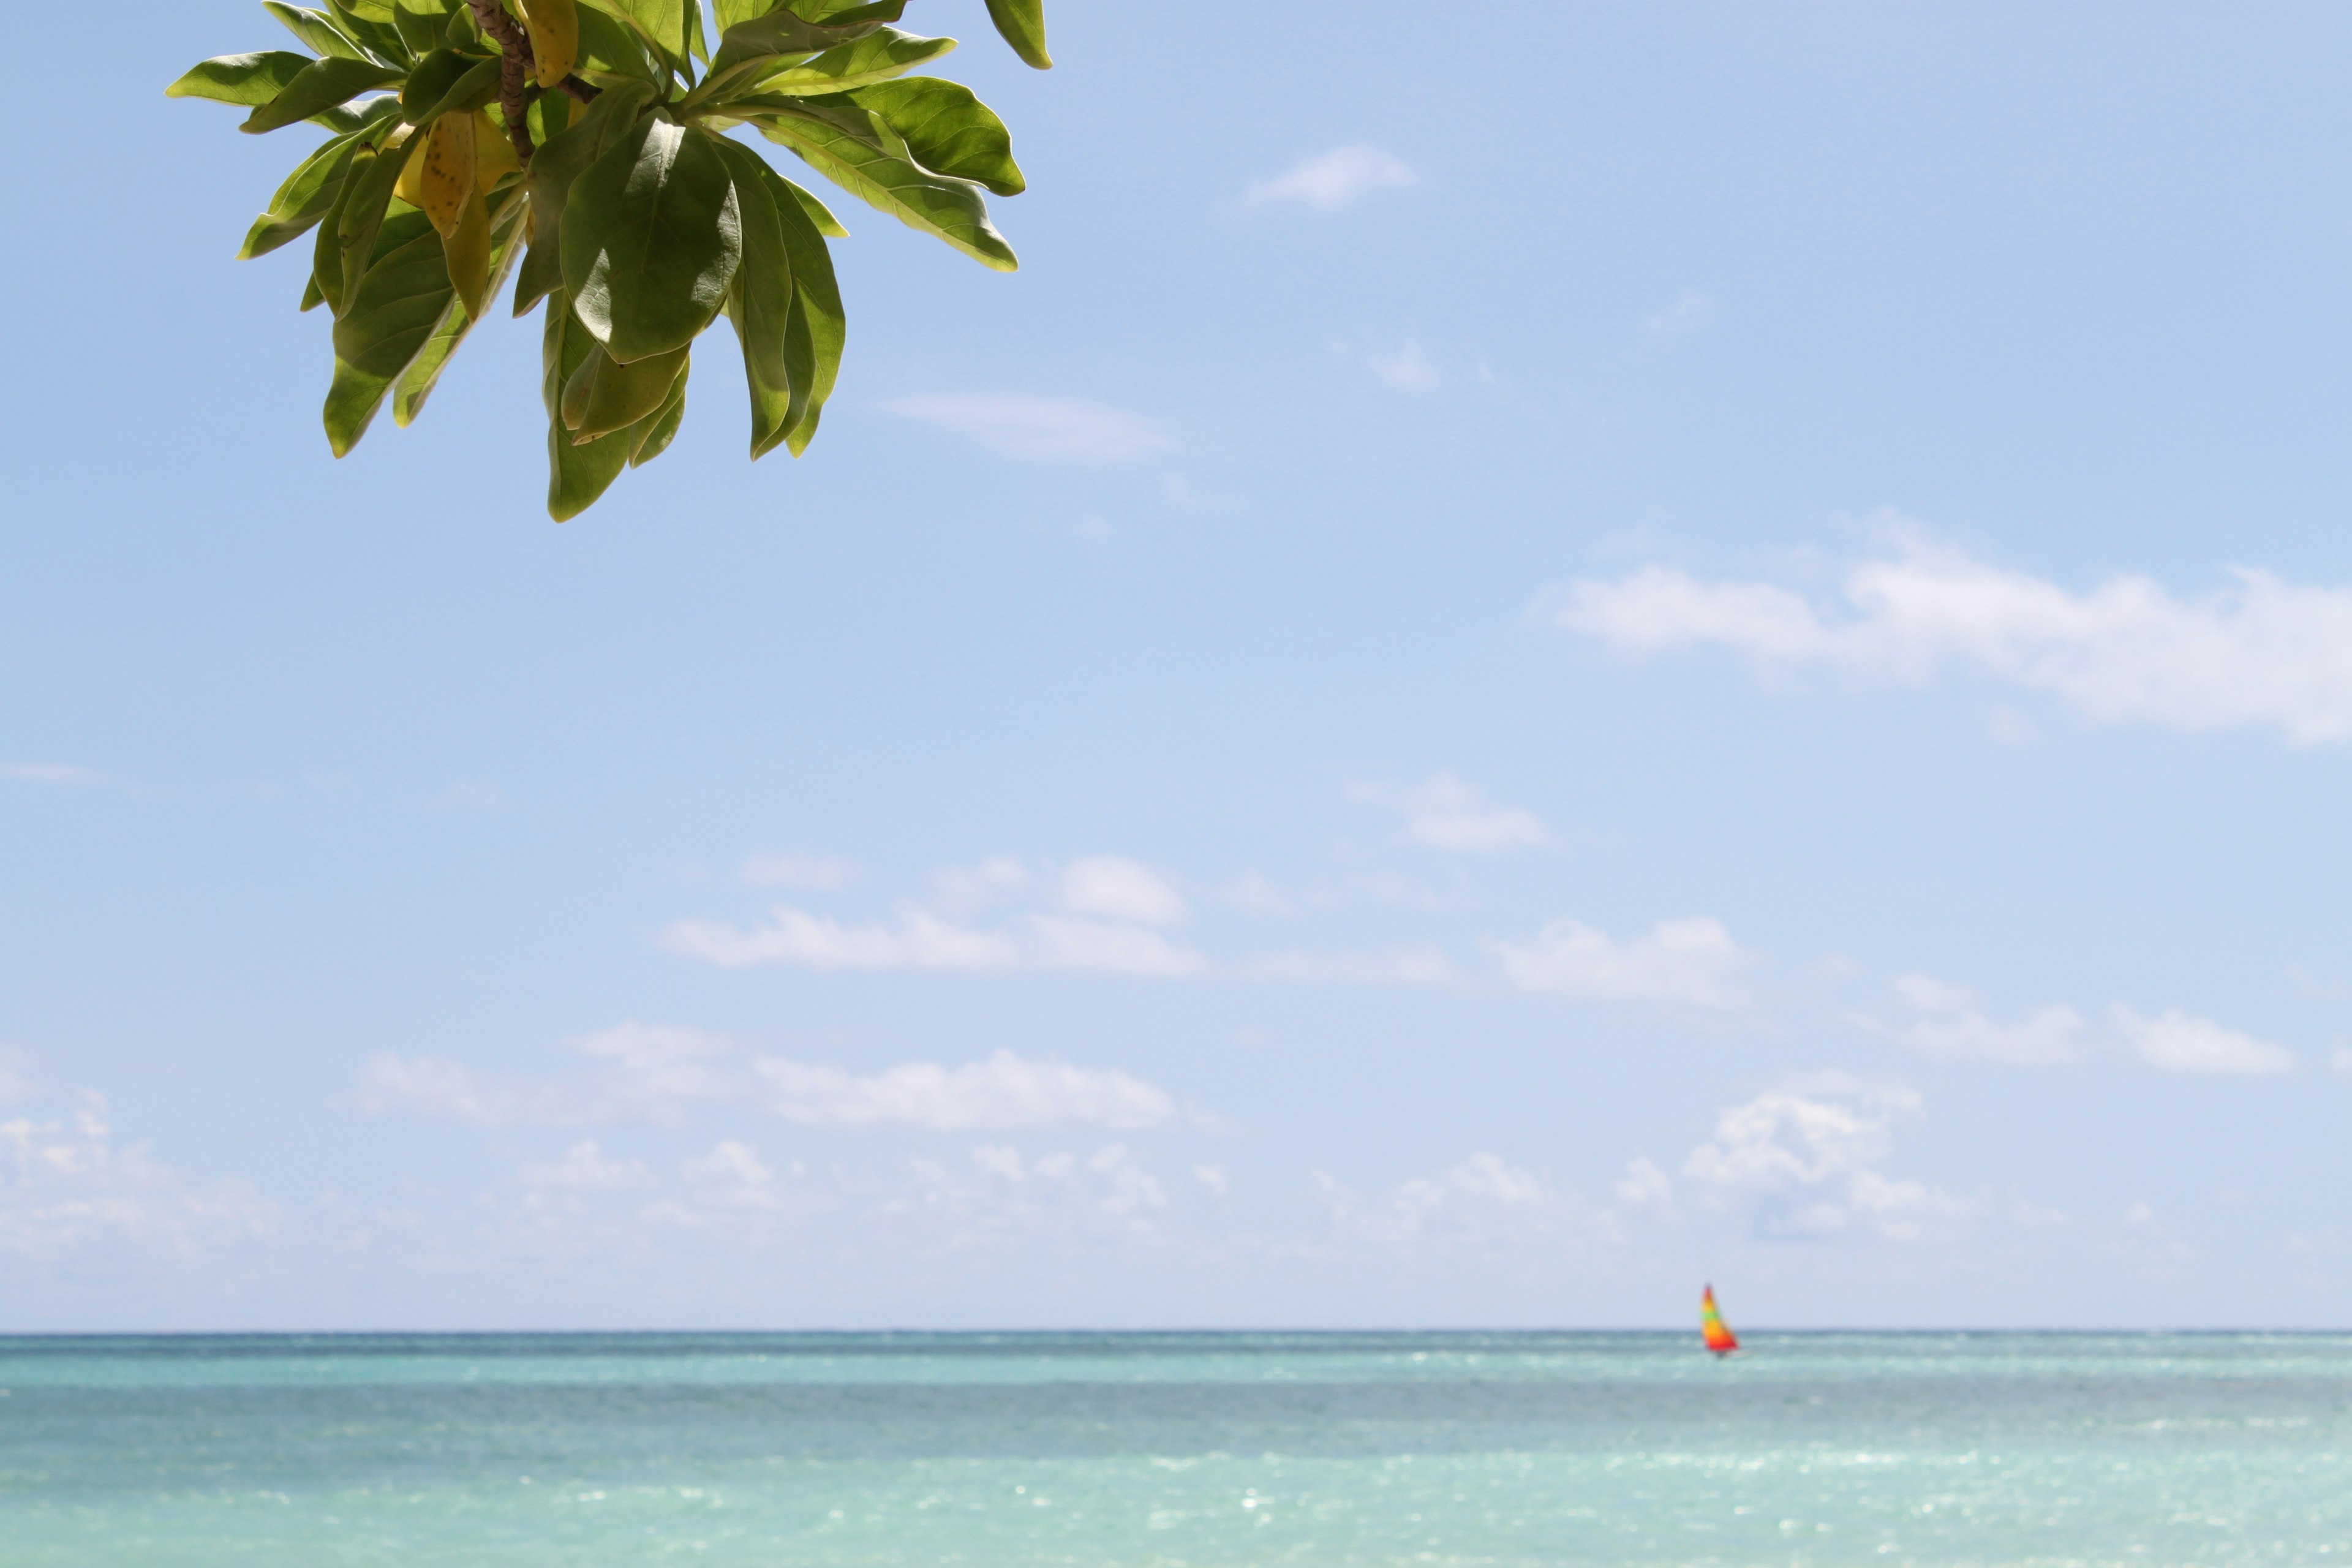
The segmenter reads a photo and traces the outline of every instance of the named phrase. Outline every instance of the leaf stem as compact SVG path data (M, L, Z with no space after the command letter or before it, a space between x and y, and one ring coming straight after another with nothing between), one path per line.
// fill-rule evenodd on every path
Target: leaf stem
M526 89L533 72L534 58L527 34L504 9L501 0L467 0L483 34L499 46L502 54L500 98L508 132L520 162L528 165L534 153L527 121L529 103Z

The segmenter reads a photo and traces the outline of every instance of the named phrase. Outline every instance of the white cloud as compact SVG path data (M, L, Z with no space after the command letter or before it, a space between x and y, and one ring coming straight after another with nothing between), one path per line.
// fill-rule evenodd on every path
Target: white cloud
M782 905L772 909L768 921L745 930L712 921L678 921L663 932L659 942L668 951L727 968L780 965L820 971L906 971L974 973L1055 971L1169 977L1202 973L1208 965L1201 956L1147 929L1098 921L1034 914L1002 929L982 929L958 925L917 908L904 907L889 921L845 922Z
M2251 1076L2273 1075L2294 1070L2297 1061L2289 1050L2175 1009L2152 1019L2143 1018L2125 1007L2114 1010L2117 1028L2147 1064L2162 1071L2184 1074Z
M1254 182L1244 194L1245 204L1253 206L1294 202L1318 211L1337 211L1372 191L1407 187L1418 184L1418 176L1410 167L1386 151L1369 144L1348 144L1304 160L1281 175Z
M1581 580L1545 597L1541 612L1552 624L1632 654L1649 654L1694 646L1721 646L1771 668L1822 668L1862 679L1919 684L1950 666L2055 697L2095 720L2189 729L2268 724L2305 743L2352 736L2352 589L2294 585L2262 570L2235 569L2231 585L2195 599L2179 598L2147 577L2118 576L2079 595L2047 580L1992 567L1915 532L1898 536L1891 552L1853 564L1843 576L1839 611L1825 611L1791 589L1761 582L1703 581L1678 570L1652 566L1615 580Z
M1083 401L992 394L919 395L898 399L885 405L889 412L938 426L1001 456L1025 461L1047 463L1128 462L1172 449L1175 444L1157 425L1138 416Z
M1668 304L1645 317L1643 324L1649 332L1659 337L1687 336L1699 331L1712 320L1717 303L1709 295L1694 289L1685 289Z
M778 887L816 891L837 889L850 885L859 876L859 868L853 862L835 857L790 853L750 856L739 866L740 879L751 885Z
M447 1059L379 1055L364 1069L360 1103L369 1111L404 1111L489 1127L586 1127L636 1122L677 1126L698 1106L725 1106L761 1111L793 1124L853 1129L889 1126L934 1131L1015 1130L1080 1126L1130 1131L1167 1124L1182 1115L1177 1101L1161 1088L1125 1073L999 1052L982 1061L958 1067L912 1061L869 1075L760 1052L722 1036L631 1022L567 1042L593 1063L586 1071L546 1078L485 1074Z
M1495 1154L1482 1152L1434 1175L1411 1178L1377 1195L1363 1195L1320 1171L1315 1176L1333 1231L1340 1240L1387 1249L1444 1247L1477 1249L1521 1248L1544 1240L1607 1241L1617 1237L1613 1220L1572 1191L1559 1187L1544 1173L1514 1164Z
M1917 973L1896 979L1893 988L1910 1010L1910 1016L1895 1023L1873 1026L1906 1047L1935 1059L2026 1066L2054 1065L2075 1061L2082 1054L2085 1026L2082 1016L2067 1006L2046 1006L2014 1023L1996 1023L1980 1010L1974 994Z
M1453 959L1441 950L1424 946L1370 952L1298 952L1271 953L1252 960L1239 971L1246 978L1298 983L1383 985L1451 985L1460 982L1462 973Z
M1507 978L1519 990L1589 1000L1645 1002L1705 1008L1736 1008L1746 1000L1740 979L1754 961L1716 920L1701 918L1663 921L1650 934L1622 942L1570 919L1549 922L1533 942L1523 947L1496 941L1488 943L1500 956Z
M55 786L94 786L110 783L108 777L95 770L78 765L50 763L16 762L0 763L0 780Z
M80 1108L68 1118L37 1121L25 1116L0 1122L0 1251L39 1258L110 1244L189 1253L256 1237L274 1230L280 1218L278 1207L239 1180L196 1184L152 1160L143 1146L117 1147L101 1096L85 1092Z
M1061 894L1065 907L1077 913L1154 925L1183 923L1189 913L1184 900L1171 883L1150 868L1136 861L1114 856L1100 856L1075 860L1062 871Z
M836 1067L806 1065L776 1058L760 1058L753 1066L767 1092L764 1108L790 1122L843 1127L897 1125L938 1131L1010 1130L1079 1125L1136 1131L1169 1123L1181 1114L1177 1103L1163 1089L1119 1071L1077 1068L1059 1061L1026 1059L1001 1050L984 1061L953 1068L928 1063L903 1064L872 1076L858 1077Z
M1552 840L1549 828L1533 811L1490 802L1479 787L1444 771L1413 786L1372 783L1350 785L1349 798L1391 808L1404 815L1406 837L1416 844L1454 852L1479 854L1544 846Z
M656 1184L652 1172L639 1160L617 1160L604 1154L595 1140L583 1140L570 1146L560 1159L552 1162L524 1163L517 1173L517 1180L529 1188L584 1193L617 1193L646 1190Z
M1706 1206L1742 1214L1758 1235L1775 1239L1823 1239L1847 1235L1870 1235L1898 1242L1920 1239L1933 1228L1968 1220L1975 1207L1915 1181L1892 1179L1877 1168L1892 1151L1892 1124L1919 1110L1919 1096L1905 1089L1856 1090L1839 1099L1775 1091L1720 1112L1713 1141L1692 1150L1682 1173Z
M910 1160L906 1185L876 1205L876 1223L913 1230L944 1251L971 1251L1030 1240L1069 1246L1147 1242L1158 1239L1170 1202L1164 1186L1121 1145L1110 1144L1084 1156L1068 1151L1027 1155L1015 1145L978 1147L963 1166L929 1159Z

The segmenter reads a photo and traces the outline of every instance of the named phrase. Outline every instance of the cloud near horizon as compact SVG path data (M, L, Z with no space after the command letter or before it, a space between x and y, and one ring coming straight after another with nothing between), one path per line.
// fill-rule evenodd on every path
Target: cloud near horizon
M406 1112L493 1129L533 1126L582 1128L635 1123L676 1127L699 1106L750 1109L795 1125L850 1129L894 1127L936 1131L1008 1131L1077 1126L1134 1131L1179 1120L1182 1109L1166 1090L1129 1074L1001 1052L958 1068L928 1062L903 1063L869 1074L762 1053L726 1036L631 1021L566 1042L595 1065L583 1071L540 1077L483 1073L446 1058L380 1054L365 1067L359 1103L372 1112Z
M1916 531L1897 533L1892 549L1848 567L1831 609L1790 588L1761 581L1703 580L1677 569L1652 565L1616 579L1580 579L1541 597L1537 614L1551 626L1637 657L1710 646L1732 651L1769 670L1822 669L1859 681L1921 686L1950 668L2053 696L2094 721L2193 730L2271 726L2303 743L2352 737L2352 587L2301 586L2258 569L2233 569L2229 584L2198 598L2179 598L2149 578L2122 574L2081 594L2027 574L1994 567Z

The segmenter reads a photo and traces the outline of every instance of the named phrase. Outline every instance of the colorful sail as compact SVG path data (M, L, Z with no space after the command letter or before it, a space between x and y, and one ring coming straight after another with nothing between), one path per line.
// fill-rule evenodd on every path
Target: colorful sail
M1739 1349L1738 1341L1722 1319L1710 1284L1704 1289L1701 1303L1701 1331L1706 1348L1720 1356L1727 1355Z

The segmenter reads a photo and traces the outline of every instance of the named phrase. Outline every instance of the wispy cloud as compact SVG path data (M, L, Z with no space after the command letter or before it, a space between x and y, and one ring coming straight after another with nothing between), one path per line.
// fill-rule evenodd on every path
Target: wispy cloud
M1087 402L1004 394L919 395L898 399L885 405L887 411L944 428L999 455L1024 461L1045 463L1112 463L1134 461L1173 449L1176 443L1157 425L1142 416Z
M1608 1243L1620 1237L1613 1217L1542 1172L1516 1164L1494 1153L1481 1152L1435 1174L1409 1178L1382 1192L1363 1194L1318 1171L1315 1178L1331 1230L1341 1243L1402 1251L1517 1249L1542 1243Z
M1462 970L1451 956L1435 947L1419 946L1376 952L1293 952L1271 953L1248 961L1240 970L1244 978L1305 983L1379 985L1455 985L1465 981Z
M1999 1023L1985 1015L1972 992L1918 974L1898 977L1893 987L1908 1014L1891 1023L1864 1022L1920 1055L1937 1059L2043 1067L2076 1061L2083 1055L2085 1022L2072 1007L2046 1006L2015 1022Z
M1209 965L1201 955L1150 930L1118 922L1038 914L992 929L958 924L920 909L904 906L888 921L852 922L779 904L763 921L744 929L716 921L681 921L666 929L659 941L667 951L727 968L777 965L823 971L920 971L971 973L999 973L1026 971L1082 971L1134 975L1177 976L1203 973Z
M1622 942L1572 920L1554 921L1526 944L1491 942L1509 982L1520 991L1595 1001L1638 1002L1709 1009L1734 1008L1747 1002L1742 980L1755 961L1717 920L1698 918L1664 921L1648 934Z
M1892 551L1847 570L1833 610L1786 587L1759 581L1702 580L1676 569L1653 566L1613 580L1580 580L1546 596L1539 611L1552 625L1634 655L1713 645L1744 655L1766 668L1828 669L1860 680L1919 684L1954 668L2054 696L2093 719L2193 730L2243 725L2274 726L2300 742L2338 740L2352 734L2352 589L2294 585L2262 570L2236 569L2231 584L2198 598L2179 598L2147 577L2119 576L2083 594L2025 574L1996 568L1915 532L1899 536Z
M487 1128L680 1125L698 1108L719 1106L750 1110L797 1125L849 1129L897 1127L944 1132L1083 1126L1132 1131L1177 1121L1182 1110L1167 1090L1129 1074L1003 1052L961 1066L911 1061L864 1075L834 1064L806 1062L760 1051L742 1042L697 1030L630 1022L568 1042L591 1062L584 1069L541 1076L488 1074L444 1058L383 1054L367 1064L360 1100L369 1111L419 1114Z
M1538 847L1549 843L1552 836L1541 818L1531 811L1490 801L1480 788L1449 773L1439 773L1414 785L1361 782L1348 790L1350 800L1389 807L1403 815L1406 837L1414 843L1443 850L1477 854Z
M2293 1071L2297 1064L2294 1055L2284 1047L2222 1026L2211 1021L2173 1009L2149 1019L2119 1005L2113 1013L2117 1028L2144 1061L2161 1071L2182 1074L2237 1076L2267 1076Z
M1153 925L1181 924L1190 913L1185 900L1163 876L1138 861L1116 856L1099 856L1078 859L1064 868L1061 882L1061 901L1073 912Z
M107 775L96 770L75 764L33 762L0 763L0 780L57 787L89 787L107 784L112 782Z
M1360 143L1344 145L1301 161L1282 174L1252 183L1244 194L1244 204L1254 206L1286 203L1301 205L1318 211L1336 211L1375 191L1407 187L1419 183L1417 174L1397 157L1374 145Z
M1336 361L1363 366L1385 389L1403 393L1421 393L1434 390L1444 383L1444 375L1420 342L1410 339L1400 342L1385 342L1367 335L1360 340L1335 336L1328 345Z
M277 1228L279 1208L241 1181L194 1182L154 1160L144 1147L116 1142L103 1098L85 1091L72 1114L46 1121L25 1116L0 1121L0 1253L45 1258L97 1247L130 1247L184 1255L262 1236Z
M846 887L858 879L859 868L853 862L835 857L789 853L746 857L737 872L741 881L757 886L781 887L802 890L833 890Z
M1716 314L1716 301L1709 295L1694 289L1685 289L1669 303L1643 318L1644 329L1654 336L1663 338L1689 336L1704 329Z
M482 780L462 780L454 782L434 797L431 803L433 810L452 813L489 813L503 810L509 803L504 791L496 784Z

